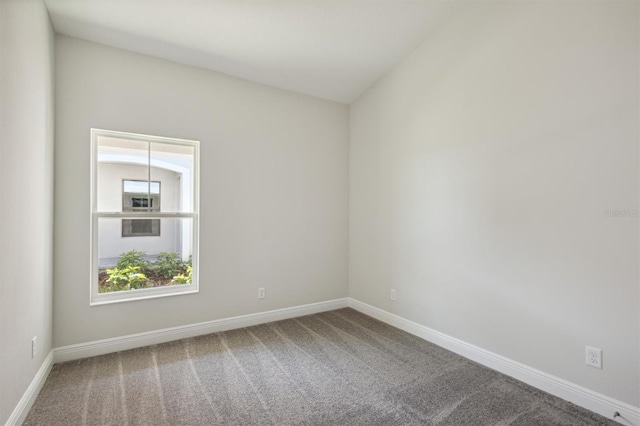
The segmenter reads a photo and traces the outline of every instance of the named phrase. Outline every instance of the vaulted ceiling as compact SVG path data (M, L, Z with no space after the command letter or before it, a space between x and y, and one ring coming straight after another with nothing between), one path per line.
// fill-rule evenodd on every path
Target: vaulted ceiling
M56 32L99 43L209 69L276 87L343 103L350 103L395 65L463 4L459 2L427 0L45 0Z

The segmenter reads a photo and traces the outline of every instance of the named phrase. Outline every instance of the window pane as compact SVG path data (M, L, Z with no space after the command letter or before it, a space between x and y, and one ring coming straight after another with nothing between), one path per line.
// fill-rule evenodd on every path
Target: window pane
M126 291L137 288L147 288L190 283L190 268L193 243L193 220L189 218L138 219L98 218L98 272L99 292ZM157 230L161 230L158 236L137 236L135 235L153 233ZM125 237L124 231L127 226L129 235ZM134 267L127 270L127 266Z
M148 193L147 183L149 175L148 158L149 143L102 136L97 141L97 210L103 212L117 212L122 211L123 195L123 181L138 181L131 185L137 185L139 190L126 192Z
M150 188L150 194L160 194L160 182L156 181L151 181L151 186L149 189L148 181L136 180L123 180L123 191L130 193L148 193Z
M151 180L158 182L161 189L161 212L192 212L194 208L194 177L195 169L194 164L195 150L193 146L157 143L151 143L150 163Z
M153 204L152 199L146 198L132 197L131 199L133 208L148 208L152 206Z
M122 219L122 237L133 237L156 236L161 236L160 231L161 226L160 219Z

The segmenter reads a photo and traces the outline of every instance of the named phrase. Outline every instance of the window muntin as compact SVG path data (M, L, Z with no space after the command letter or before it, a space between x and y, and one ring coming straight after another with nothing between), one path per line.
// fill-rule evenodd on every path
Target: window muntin
M199 143L194 141L92 129L92 248L91 305L196 292L198 288L197 270L198 252L198 165ZM132 290L106 282L108 269L113 269L124 254L132 251L145 254L141 258L149 265L145 285ZM174 271L158 268L158 259L166 260L167 253L181 265L182 269ZM164 277L157 272L162 269Z

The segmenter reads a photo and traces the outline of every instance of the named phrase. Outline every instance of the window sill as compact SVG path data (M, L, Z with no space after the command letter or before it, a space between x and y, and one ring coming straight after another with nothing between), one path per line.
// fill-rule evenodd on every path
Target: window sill
M200 288L195 284L191 284L189 285L171 286L146 289L131 290L107 293L101 293L96 295L92 295L90 302L90 306L98 306L126 302L145 300L173 296L198 293Z

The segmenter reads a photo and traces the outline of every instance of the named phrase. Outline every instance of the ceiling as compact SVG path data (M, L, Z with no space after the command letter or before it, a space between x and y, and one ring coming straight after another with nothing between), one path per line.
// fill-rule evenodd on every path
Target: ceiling
M460 2L428 0L45 0L56 32L99 43L209 69L272 86L347 104L352 102L396 64L460 7Z

